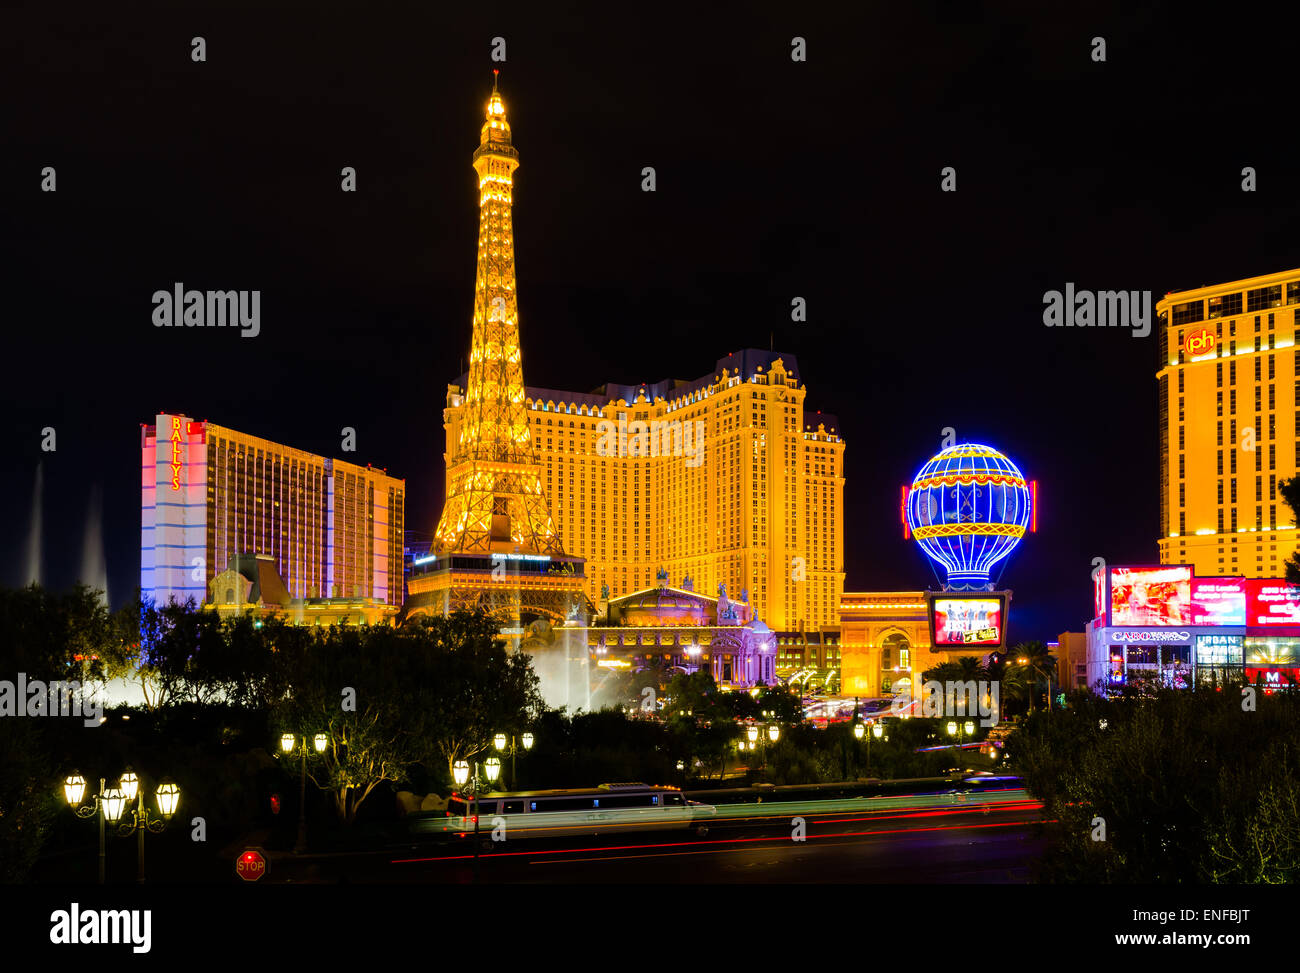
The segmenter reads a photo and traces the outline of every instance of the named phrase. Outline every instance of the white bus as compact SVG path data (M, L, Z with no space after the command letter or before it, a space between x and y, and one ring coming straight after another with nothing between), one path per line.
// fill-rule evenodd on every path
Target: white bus
M638 783L612 783L588 789L560 789L518 792L493 792L480 795L478 802L479 832L484 838L503 822L507 839L612 834L638 831L695 829L700 836L707 833L709 820L716 815L715 807L687 800L679 788ZM474 798L453 792L445 812L423 812L409 816L411 834L443 834L461 837L474 832Z

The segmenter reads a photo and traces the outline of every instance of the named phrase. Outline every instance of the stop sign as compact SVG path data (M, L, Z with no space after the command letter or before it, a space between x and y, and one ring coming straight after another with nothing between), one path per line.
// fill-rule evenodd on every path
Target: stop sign
M235 868L236 872L242 880L249 882L256 882L266 874L267 868L267 862L261 852L255 849L245 849L237 858Z

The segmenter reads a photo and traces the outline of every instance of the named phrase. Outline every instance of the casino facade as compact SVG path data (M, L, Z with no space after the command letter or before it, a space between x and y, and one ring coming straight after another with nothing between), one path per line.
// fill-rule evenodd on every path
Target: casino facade
M1183 688L1244 681L1263 686L1267 692L1300 684L1300 590L1279 579L1196 575L1192 565L1158 565L1150 566L1109 566L1098 570L1094 583L1094 619L1087 627L1087 684L1101 694L1141 681L1154 680L1166 687Z

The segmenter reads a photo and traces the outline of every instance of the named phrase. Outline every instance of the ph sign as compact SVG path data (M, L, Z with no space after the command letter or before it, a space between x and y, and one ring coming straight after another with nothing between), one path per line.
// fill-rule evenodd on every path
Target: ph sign
M1184 341L1184 352L1188 358L1209 354L1214 351L1217 341L1216 333L1207 328L1200 328L1186 334Z

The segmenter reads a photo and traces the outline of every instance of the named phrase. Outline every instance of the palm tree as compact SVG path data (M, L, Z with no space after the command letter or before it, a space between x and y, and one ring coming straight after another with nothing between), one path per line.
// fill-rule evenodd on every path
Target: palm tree
M1051 680L1057 661L1042 641L1035 640L1021 643L1011 650L1008 661L1008 675L1014 679L1018 677L1024 680L1036 690L1040 680L1046 680L1048 710L1050 714L1051 707ZM1032 694L1029 703L1033 713L1035 700Z

